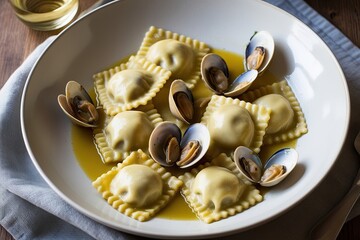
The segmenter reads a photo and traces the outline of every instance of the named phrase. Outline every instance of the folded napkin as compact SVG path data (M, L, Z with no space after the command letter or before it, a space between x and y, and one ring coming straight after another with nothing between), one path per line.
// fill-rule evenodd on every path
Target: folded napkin
M53 41L54 37L51 37L38 47L11 76L0 92L0 217L0 224L4 227L17 239L144 239L139 237L117 231L96 222L78 212L59 197L44 181L34 167L23 142L20 126L20 103L22 91L27 77L31 68L44 49ZM359 167L358 156L355 152L352 143L356 134L360 129L360 75L360 49L353 44L338 30L301 0L266 0L270 3L283 9L298 18L315 31L326 43L334 53L344 72L348 83L350 93L352 114L350 124L350 130L343 150L333 169L312 193L296 206L274 220L244 232L228 237L228 239L265 239L306 239L312 226L334 206L349 189ZM360 204L357 204L350 216L356 216L360 214Z

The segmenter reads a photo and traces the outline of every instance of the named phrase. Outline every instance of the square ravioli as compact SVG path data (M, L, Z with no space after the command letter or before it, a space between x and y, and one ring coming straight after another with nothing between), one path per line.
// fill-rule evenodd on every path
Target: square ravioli
M191 90L200 79L200 67L202 58L210 51L209 47L204 43L197 40L162 29L151 26L149 30L145 35L137 55L145 58L151 62L161 66L163 68L171 71L171 79L182 79Z
M103 106L106 114L113 116L120 112L135 108L141 105L145 105L159 92L171 75L171 72L160 67L152 63L141 57L131 56L128 62L114 68L98 73L94 75L95 90L99 104Z
M271 110L267 108L237 99L217 95L213 95L200 122L207 126L211 137L211 143L209 151L213 157L222 152L232 152L239 146L245 146L259 154L262 143L266 128L267 128Z
M111 206L123 214L139 221L147 221L156 215L156 213L166 206L179 190L184 182L173 176L141 150L139 150L131 153L123 162L102 175L93 182L93 185L102 196Z
M223 219L241 212L262 201L263 197L258 189L242 176L232 160L223 153L212 160L178 177L184 182L181 192L186 201L190 207L203 222L210 223Z
M252 102L252 103L264 106L271 109L269 124L264 137L264 144L269 145L289 141L300 137L308 131L304 115L297 99L286 80L280 82L265 86L243 94L240 98L246 101Z
M124 111L119 113L114 116L105 116L104 123L93 130L94 141L98 151L104 163L115 162L120 162L124 159L129 156L131 152L140 149L146 152L148 151L148 143L150 135L153 130L159 123L163 121L160 115L154 107L152 103L150 103L145 106L140 106L134 110Z

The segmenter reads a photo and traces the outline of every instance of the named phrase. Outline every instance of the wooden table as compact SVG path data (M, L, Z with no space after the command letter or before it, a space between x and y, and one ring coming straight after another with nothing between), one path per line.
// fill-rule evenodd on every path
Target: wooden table
M0 15L0 27L1 31L0 38L0 88L3 86L9 77L21 64L24 60L34 49L38 45L50 36L59 32L39 32L29 29L16 18L12 9L7 1L1 0L0 5L1 14ZM304 0L343 32L348 38L352 40L355 45L360 46L360 19L359 15L360 9L360 0ZM360 216L345 224L338 238L339 240L360 239ZM85 10L97 0L80 0L80 12ZM0 226L0 239L9 240L13 238L6 230Z

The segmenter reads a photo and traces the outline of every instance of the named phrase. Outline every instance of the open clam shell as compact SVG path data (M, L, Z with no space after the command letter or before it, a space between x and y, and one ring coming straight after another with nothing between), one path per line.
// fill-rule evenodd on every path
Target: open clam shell
M259 157L249 149L243 146L240 146L235 150L234 155L234 161L237 167L244 177L251 182L258 183L265 187L270 187L275 185L279 183L289 175L296 165L298 158L298 154L296 150L292 148L285 148L278 151L273 154L266 162L263 167Z
M93 128L97 126L97 122L99 118L99 116L91 98L82 85L74 81L69 81L66 86L65 91L66 95L60 94L58 97L58 103L61 108L66 115L70 118L73 123L83 127L91 127Z
M59 95L57 99L58 99L58 103L61 108L63 111L69 118L72 122L74 124L79 125L77 126L88 127L92 128L96 127L96 125L90 124L83 122L76 118L72 110L69 106L67 102L66 96L62 94L60 95Z
M257 154L254 154L254 152L248 148L243 146L238 146L240 147L237 147L234 153L234 160L235 164L244 177L251 182L256 182L256 183L260 181L262 174L262 170L263 168L262 163L260 159Z
M268 187L273 186L279 183L285 178L289 175L296 165L298 160L298 154L296 150L292 148L284 148L274 153L267 161L264 166L264 172L263 176L264 176L265 172L271 168L272 166L276 166L283 165L286 171L279 176L267 181L263 180L259 183L263 186Z
M180 144L182 150L190 142L193 141L198 141L200 145L200 147L199 151L194 159L187 164L179 166L181 168L187 168L192 166L198 162L203 158L207 151L209 147L210 143L210 134L207 127L204 125L199 123L195 123L197 124L190 125L188 129L185 132Z
M173 166L175 164L172 162L168 162L167 159L166 153L168 145L170 140L174 137L177 139L178 144L180 144L182 134L181 131L177 125L171 122L166 121L159 124L153 131L150 136L149 141L149 152L153 159L161 165L167 167Z
M238 76L232 83L224 94L225 96L234 97L238 96L246 91L251 85L258 75L258 71L256 70L250 70L248 71L247 71Z
M191 123L194 117L194 103L193 96L191 91L186 85L184 81L178 79L173 81L170 87L169 96L169 107L172 114L178 119L189 124Z
M222 58L218 55L213 53L209 53L204 56L201 63L201 72L202 78L206 86L210 89L217 94L223 94L228 88L229 84L228 80L229 76L229 71L226 63L223 58Z
M183 137L181 137L181 132L177 125L171 122L163 122L155 128L150 136L149 143L149 152L153 159L161 165L166 167L170 167L176 164L179 168L187 168L199 162L206 153L210 144L210 135L207 128L202 124L199 123L191 125L189 127L185 132ZM180 153L176 161L169 161L167 156L174 156L178 154L169 153L169 151L178 151L175 144L170 143L174 140L174 137L179 145Z
M266 69L270 62L273 56L275 48L275 44L273 38L269 32L265 31L259 31L254 34L251 38L246 48L245 53L244 63L246 71L253 69L257 70L259 72L259 76Z
M230 84L229 77L229 73L227 65L225 61L218 54L211 53L204 56L202 60L201 66L201 70L202 78L206 86L211 90L217 94L222 94L229 97L234 97L238 96L247 90L251 85L258 75L258 70L250 70L245 72L240 75Z

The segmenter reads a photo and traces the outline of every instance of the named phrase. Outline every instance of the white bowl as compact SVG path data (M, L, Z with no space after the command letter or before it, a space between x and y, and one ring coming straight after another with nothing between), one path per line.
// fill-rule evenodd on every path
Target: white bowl
M264 2L253 0L231 0L223 1L215 0L199 1L189 0L177 1L155 0L123 0L106 6L79 20L65 31L48 47L34 67L29 77L23 94L21 114L23 134L28 151L37 169L50 186L66 201L81 212L99 222L116 229L139 235L166 238L176 238L218 236L245 230L270 220L292 207L314 189L330 169L337 157L344 141L349 121L349 96L345 79L339 65L331 52L321 39L305 25L285 12ZM209 225L198 221L179 221L156 218L147 222L138 222L122 215L116 211L102 199L80 167L74 155L71 144L71 125L57 105L57 95L62 92L67 81L75 79L89 89L93 86L92 75L126 56L137 51L145 33L151 25L180 33L205 42L212 47L243 54L246 43L255 30L268 30L273 36L276 44L275 55L268 70L278 77L287 79L301 104L308 126L309 132L299 139L297 146L299 154L299 164L283 185L267 193L263 202L233 217Z

